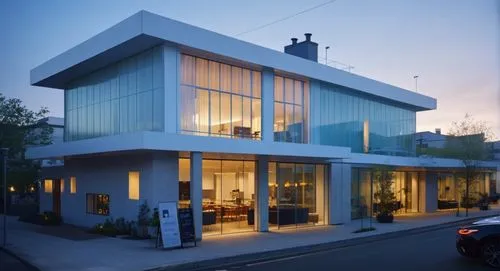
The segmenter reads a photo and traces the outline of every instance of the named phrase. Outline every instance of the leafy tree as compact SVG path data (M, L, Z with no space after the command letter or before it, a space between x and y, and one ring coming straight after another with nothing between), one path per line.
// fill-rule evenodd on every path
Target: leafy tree
M465 203L466 212L466 216L468 216L468 207L470 207L471 197L470 193L471 187L477 179L481 172L480 161L487 159L489 155L488 146L486 142L494 138L491 128L483 121L476 121L470 114L466 114L464 118L457 122L453 122L445 146L446 152L449 157L461 160L464 166L463 178L465 183L463 186L463 199Z
M374 198L377 202L378 205L377 210L377 216L391 216L396 209L395 200L396 202L396 197L393 190L394 177L393 173L387 170L383 169L378 169L373 172L373 178L376 192L374 194Z
M37 164L25 159L25 152L27 147L35 145L45 145L51 143L51 137L53 130L46 122L41 122L40 119L44 118L49 112L47 108L43 107L37 112L30 110L24 105L20 99L6 97L0 93L0 148L9 148L7 166L8 170L7 175L8 184L14 186L16 190L21 191L25 190L27 185L33 182L37 175L39 167Z

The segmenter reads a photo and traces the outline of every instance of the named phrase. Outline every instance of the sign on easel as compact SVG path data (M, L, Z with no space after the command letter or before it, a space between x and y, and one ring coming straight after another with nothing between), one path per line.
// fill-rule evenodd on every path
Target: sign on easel
M177 211L177 202L160 202L158 206L159 217L160 223L160 235L162 240L163 248L173 248L181 246L181 238L179 230L179 225Z
M180 237L182 246L183 248L185 243L194 243L194 246L196 246L196 240L194 224L193 213L192 208L182 208L178 210L179 222Z

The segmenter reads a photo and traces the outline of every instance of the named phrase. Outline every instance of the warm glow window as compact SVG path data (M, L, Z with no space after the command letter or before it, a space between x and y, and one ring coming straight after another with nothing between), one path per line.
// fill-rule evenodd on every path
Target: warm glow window
M187 134L236 138L243 138L260 140L261 136L261 76L260 72L187 55L182 55L181 62L181 88L180 92L181 100L181 117L180 122L181 132Z
M135 171L131 171L130 173L129 171L129 199L134 200L139 200L139 192L140 176L139 172Z
M53 189L53 181L48 179L44 181L44 192L47 193L52 193Z
M87 214L91 214L108 216L109 214L109 195L105 194L92 194L88 193L86 196L86 210Z
M70 193L72 194L76 194L76 177L70 177Z

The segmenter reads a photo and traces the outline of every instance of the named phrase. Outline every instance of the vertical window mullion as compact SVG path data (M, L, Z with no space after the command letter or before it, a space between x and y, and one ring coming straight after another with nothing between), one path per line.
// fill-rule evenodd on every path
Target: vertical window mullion
M208 88L207 86L208 94L208 134L209 136L212 135L212 130L211 132L212 127L211 120L212 109L211 96L210 74L210 63L207 59L207 70L206 74L208 82Z
M222 66L222 65L220 62L218 66L219 70L219 87L218 91L219 107L219 125L218 132L220 137L221 131L222 113L222 92L222 81L221 76L222 70L221 72Z

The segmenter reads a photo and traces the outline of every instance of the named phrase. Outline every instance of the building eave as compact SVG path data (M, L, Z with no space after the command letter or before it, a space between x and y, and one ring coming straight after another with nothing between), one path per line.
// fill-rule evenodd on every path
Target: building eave
M143 150L160 151L175 151L212 153L243 154L263 155L273 157L291 157L307 159L319 159L346 158L350 156L350 148L342 147L301 144L274 142L266 142L254 140L236 139L196 136L158 132L138 132L67 142L45 146L28 148L25 155L29 159L42 159L89 155L118 152Z
M436 109L437 103L434 98L351 73L250 43L170 19L144 11L140 11L123 21L65 52L38 66L31 71L31 85L63 89L67 87L68 83L78 77L162 43L170 43L181 47L190 48L252 64L262 67L267 67L334 84L372 95L406 104L416 111Z

